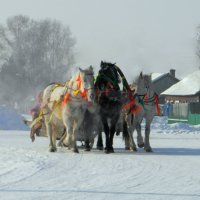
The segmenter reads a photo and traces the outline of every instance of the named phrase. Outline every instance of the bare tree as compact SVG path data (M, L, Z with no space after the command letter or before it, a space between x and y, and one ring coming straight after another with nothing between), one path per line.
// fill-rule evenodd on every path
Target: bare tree
M10 90L18 93L14 98L15 101L21 102L21 100L30 95L35 96L35 93L49 83L57 81L64 81L64 74L66 74L74 62L74 50L75 40L72 35L69 27L64 25L58 21L48 19L36 21L26 16L18 15L8 19L5 26L0 25L0 76L2 77L1 82L7 77L5 81L9 80Z

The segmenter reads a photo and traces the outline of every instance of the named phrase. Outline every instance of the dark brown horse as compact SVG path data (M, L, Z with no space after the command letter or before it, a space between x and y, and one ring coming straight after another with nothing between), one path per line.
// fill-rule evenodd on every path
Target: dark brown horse
M105 133L106 139L105 149L105 153L110 153L114 152L113 145L113 138L116 131L116 125L120 116L123 103L123 92L125 91L120 90L119 84L121 80L120 81L120 76L123 82L123 89L129 90L128 85L126 80L121 71L115 64L101 61L100 69L95 83L95 87L97 90L97 100L99 107L99 111L101 122L99 129L100 128L101 129L101 125L102 123L102 128L104 133ZM97 146L98 150L103 148L103 144L102 140L101 131L102 130L99 130Z

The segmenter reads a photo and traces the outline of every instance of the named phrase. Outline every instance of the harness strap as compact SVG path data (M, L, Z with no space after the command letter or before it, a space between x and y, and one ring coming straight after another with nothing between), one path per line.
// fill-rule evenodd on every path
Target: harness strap
M52 120L53 114L54 109L61 103L61 98L58 100L53 102L53 104L51 114L49 120L49 122ZM59 114L61 117L61 113L59 109Z
M148 95L137 95L138 100L140 104L141 104L144 109L145 109L145 106L144 105L148 103L153 102L157 105L156 106L157 115L160 115L161 111L159 104L159 98L157 94L155 93L153 97L149 98L144 98ZM141 97L139 96L143 96L143 100Z

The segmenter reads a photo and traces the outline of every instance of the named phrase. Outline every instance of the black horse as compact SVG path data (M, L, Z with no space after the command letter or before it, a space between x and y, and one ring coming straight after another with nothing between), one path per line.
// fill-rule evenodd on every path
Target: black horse
M122 105L123 105L122 100L122 93L119 86L120 81L120 77L118 72L118 68L115 64L101 61L100 69L95 83L95 86L97 90L97 101L99 105L100 109L99 111L102 124L102 128L105 133L106 138L105 153L110 153L114 152L113 145L113 139L116 129L116 123L117 123L120 116ZM97 146L98 149L103 149L103 145L101 133L103 131L99 130Z

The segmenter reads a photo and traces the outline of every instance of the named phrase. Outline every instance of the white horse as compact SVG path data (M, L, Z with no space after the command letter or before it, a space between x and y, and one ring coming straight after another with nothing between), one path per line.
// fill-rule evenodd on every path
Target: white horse
M125 139L125 143L126 149L130 148L134 151L137 151L136 145L133 138L133 133L136 128L137 132L137 141L138 147L142 148L143 147L146 152L152 152L152 147L151 149L149 138L150 140L150 126L154 116L156 112L156 109L159 113L158 99L158 95L154 92L152 84L151 77L148 75L144 75L141 73L138 79L137 85L136 102L138 109L136 113L132 113L131 110L127 109L124 111L126 127L125 133L127 130L129 138L127 140L126 134L125 135L124 133ZM146 123L145 124L145 138L143 141L143 137L141 133L141 124L143 119L145 119Z
M93 68L89 67L88 69L83 70L79 68L79 72L74 76L72 78L68 83L68 84L63 87L58 85L57 87L51 85L47 87L44 91L43 96L43 108L42 108L45 121L46 129L50 139L49 151L54 152L57 150L56 145L56 130L55 132L56 127L61 127L65 128L66 132L62 138L61 141L67 140L68 145L69 144L73 151L78 153L78 149L76 143L76 137L79 129L84 119L85 114L86 110L93 111L95 95L94 85Z

